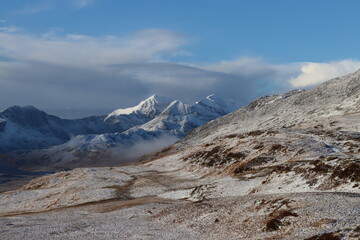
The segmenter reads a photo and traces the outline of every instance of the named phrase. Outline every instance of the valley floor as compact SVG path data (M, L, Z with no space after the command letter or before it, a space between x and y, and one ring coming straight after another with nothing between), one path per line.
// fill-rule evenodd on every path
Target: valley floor
M254 185L250 180L240 180L234 177L202 176L189 172L179 166L168 166L159 170L159 165L150 164L108 168L77 169L36 179L18 190L1 194L0 205L0 239L181 239L355 239L360 239L360 194L355 192L350 193L330 192L307 192L293 193L284 191L274 194L250 194L240 193L246 184Z
M199 203L184 201L165 201L154 198L130 200L116 200L88 205L55 210L47 212L3 217L0 222L1 230L1 239L360 239L360 230L359 213L360 209L359 202L360 195L352 194L320 193L307 193L305 194L288 194L232 197L212 199ZM318 238L322 235L329 238Z

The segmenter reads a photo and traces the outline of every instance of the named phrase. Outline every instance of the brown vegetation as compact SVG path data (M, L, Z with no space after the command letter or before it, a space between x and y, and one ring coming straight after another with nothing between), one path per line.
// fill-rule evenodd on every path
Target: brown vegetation
M341 240L342 236L337 233L324 233L324 234L312 236L312 237L305 239L306 240Z
M288 224L283 221L282 220L287 217L298 217L298 214L293 212L290 210L283 210L281 211L275 211L271 214L270 215L272 218L268 220L267 219L265 230L268 231L275 231L279 230L281 226L284 226Z

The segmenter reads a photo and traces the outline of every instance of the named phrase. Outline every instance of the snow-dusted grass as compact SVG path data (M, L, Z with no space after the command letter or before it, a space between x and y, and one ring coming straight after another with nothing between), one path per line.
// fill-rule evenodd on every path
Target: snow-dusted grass
M360 185L359 164L360 152L359 119L360 71L354 74L328 82L308 91L294 91L280 95L263 97L234 113L213 121L193 131L183 140L171 147L149 157L146 163L110 168L77 169L40 178L15 191L0 194L0 213L8 217L0 218L1 236L22 239L26 231L28 239L46 238L91 239L270 239L318 239L322 236L331 236L335 239L360 239ZM53 209L53 211L23 216L19 214ZM209 98L205 102L209 108L214 107Z

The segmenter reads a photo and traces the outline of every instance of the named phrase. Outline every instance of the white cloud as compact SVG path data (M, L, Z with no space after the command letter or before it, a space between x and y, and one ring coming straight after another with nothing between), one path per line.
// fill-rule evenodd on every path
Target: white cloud
M199 66L204 69L231 74L244 77L257 79L266 77L274 84L282 85L284 89L289 88L301 88L313 86L336 77L345 75L354 72L360 68L360 61L346 59L348 60L335 61L319 63L311 62L301 62L278 64L270 63L262 58L254 58L245 57L230 61L222 61L218 63Z
M202 67L205 69L215 71L233 74L251 75L254 71L258 71L258 70L262 71L264 70L264 66L267 65L262 58L258 58L242 57L243 58L239 58L232 61L222 61L218 63L205 65Z
M13 26L10 26L6 27L0 27L0 32L12 33L17 32L22 30L21 28Z
M290 79L290 82L293 87L306 87L315 85L336 77L345 75L354 72L360 68L360 61L354 60L344 60L340 61L334 61L326 63L313 63L315 62L303 63L301 69L301 73L295 77Z
M246 57L210 64L182 64L163 62L164 57L187 53L183 48L186 40L181 34L161 29L147 29L124 36L113 36L95 37L76 34L63 34L63 29L53 29L49 32L39 36L27 35L22 32L0 31L0 109L12 105L33 105L44 109L55 108L114 108L127 107L135 104L144 98L156 93L182 100L193 101L198 100L212 93L225 97L237 99L246 103L260 96L287 91L295 87L304 87L315 84L333 77L355 71L360 65L356 60L348 60L325 63L273 63L261 58L252 58Z
M254 97L260 96L262 94L274 94L292 89L292 87L288 80L299 75L300 73L301 63L288 63L278 64L269 62L262 58L256 57L244 57L229 61L222 61L217 63L198 65L201 68L210 71L229 74L240 77L248 81L244 81L244 88L249 88L245 84L249 85L253 88L249 94Z
M218 63L204 65L198 67L209 70L214 71L238 75L246 77L253 77L259 75L269 74L269 77L275 75L279 75L275 78L284 78L295 75L299 72L300 63L294 63L278 64L270 63L264 59L259 57L243 57L230 61L222 61Z
M180 48L186 41L182 35L170 31L159 29L146 29L124 37L112 36L107 36L98 38L87 36L70 34L61 37L56 35L52 32L38 37L20 34L14 34L10 32L0 32L0 56L19 61L34 61L71 66L95 66L139 62L153 60L159 60L163 55L175 53L182 50Z
M183 94L192 97L206 95L206 81L212 75L197 69L188 70L190 67L161 63L155 64L148 62L161 61L163 57L182 51L181 47L186 43L186 39L180 34L170 31L159 29L146 29L123 37L115 36L95 37L72 34L58 36L59 31L56 29L47 34L36 36L19 33L0 32L0 98L1 108L16 104L21 105L33 105L44 108L88 107L101 108L110 108L127 107L154 93L165 95L175 94L178 98ZM203 87L194 90L195 85L203 85ZM186 80L181 78L186 76ZM173 81L168 81L171 77Z

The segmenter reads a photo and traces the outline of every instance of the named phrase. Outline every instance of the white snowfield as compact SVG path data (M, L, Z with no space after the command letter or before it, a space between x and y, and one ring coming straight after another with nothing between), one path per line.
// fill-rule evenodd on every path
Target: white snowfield
M41 177L16 190L0 194L0 235L6 239L36 239L40 237L50 239L287 239L315 240L320 239L360 239L360 122L360 71L353 74L332 80L307 91L294 91L280 95L263 97L235 112L210 122L194 130L182 140L167 148L144 157L137 163L119 167L81 168ZM181 106L182 111L188 109Z

